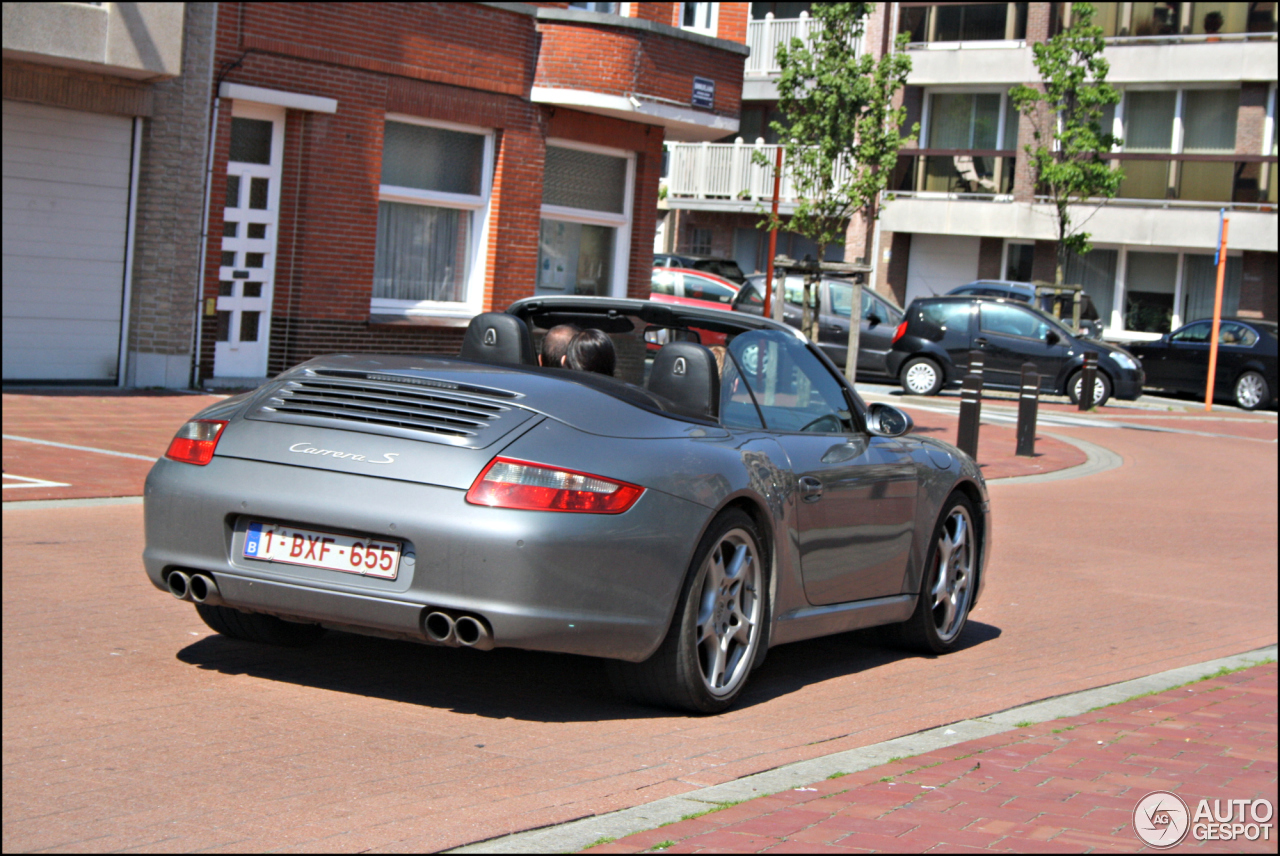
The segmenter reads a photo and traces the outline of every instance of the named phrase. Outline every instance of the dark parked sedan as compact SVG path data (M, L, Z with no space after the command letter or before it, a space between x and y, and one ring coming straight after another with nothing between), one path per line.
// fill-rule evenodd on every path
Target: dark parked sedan
M910 436L911 419L887 404L866 405L821 351L785 325L739 313L624 298L533 297L472 320L458 357L374 355L320 357L287 371L255 391L215 404L182 426L145 485L146 571L153 585L195 605L200 617L220 634L258 642L300 646L331 628L445 646L520 648L604 657L616 688L639 701L701 712L718 712L733 703L770 646L883 624L905 645L936 655L955 648L984 583L990 524L986 483L972 459L937 438ZM538 366L534 342L553 326L569 322L607 334L617 354L617 377ZM728 340L722 367L697 331L714 331Z
M1231 400L1242 409L1251 410L1274 405L1277 393L1277 323L1253 319L1223 318L1220 324L1214 398ZM1147 386L1184 393L1204 395L1206 385L1212 322L1206 319L1190 323L1152 342L1133 343L1127 347L1143 362Z
M1142 370L1136 359L1121 348L1074 334L1055 318L1038 309L1018 301L982 297L946 296L917 299L910 304L886 360L887 368L899 378L905 390L918 395L934 395L945 386L959 385L968 369L971 350L978 350L984 353L984 384L989 387L1019 389L1022 363L1030 361L1037 367L1043 392L1068 395L1074 403L1081 397L1082 369L1085 351L1098 353L1093 400L1100 407L1114 394L1119 399L1135 400L1141 394Z
M902 311L865 286L862 290L859 350L857 366L857 375L878 379L892 377L885 365L886 356L892 346L894 332L902 317ZM852 287L847 281L824 277L811 300L818 309L819 333L819 346L836 365L843 368L847 361L850 310ZM734 310L756 315L763 315L764 274L749 276L732 304ZM792 275L785 279L783 317L787 324L798 330L802 325L803 277Z

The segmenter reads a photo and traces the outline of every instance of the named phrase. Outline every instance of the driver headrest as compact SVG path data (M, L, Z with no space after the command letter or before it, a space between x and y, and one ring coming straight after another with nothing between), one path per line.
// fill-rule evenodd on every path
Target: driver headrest
M717 418L720 393L720 378L715 358L711 351L703 345L691 342L671 342L661 347L654 360L647 386L650 391L666 398L683 410L692 414L713 419Z
M538 363L530 330L522 319L505 313L491 312L478 315L471 321L465 334L460 353L461 358L490 364L510 364L536 366Z

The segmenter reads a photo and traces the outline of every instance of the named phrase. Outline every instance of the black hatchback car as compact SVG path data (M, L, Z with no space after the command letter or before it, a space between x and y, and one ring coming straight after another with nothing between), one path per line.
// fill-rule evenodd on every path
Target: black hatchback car
M1250 410L1271 406L1277 398L1277 322L1238 318L1222 318L1220 323L1214 397L1231 400L1239 407ZM1205 319L1192 322L1152 342L1134 343L1128 347L1142 362L1148 386L1184 393L1204 395L1207 376L1212 321Z
M1015 389L1020 387L1022 363L1033 362L1041 378L1041 392L1068 395L1074 403L1079 400L1084 353L1091 350L1099 354L1093 402L1100 407L1113 395L1128 401L1140 396L1144 379L1141 365L1130 353L1113 345L1073 334L1054 317L1027 304L1011 300L966 296L945 296L917 299L909 305L886 359L887 370L899 379L907 393L933 396L945 386L958 386L968 369L970 350L984 351L984 386Z

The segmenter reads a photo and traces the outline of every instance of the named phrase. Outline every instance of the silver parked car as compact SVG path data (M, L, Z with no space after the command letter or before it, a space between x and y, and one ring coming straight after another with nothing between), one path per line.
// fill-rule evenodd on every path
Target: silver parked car
M557 297L527 299L472 321L459 356L327 356L298 365L260 388L209 407L181 428L145 483L146 571L155 586L191 602L212 629L232 637L285 645L307 644L331 628L439 645L522 648L602 657L617 690L641 702L711 713L731 705L770 646L880 624L910 647L939 654L956 646L983 585L990 534L987 490L975 462L941 440L910 436L910 417L888 405L866 405L822 352L786 325L739 313L626 299ZM534 346L547 329L568 322L607 333L616 350L616 377L537 366ZM725 342L722 366L703 341Z

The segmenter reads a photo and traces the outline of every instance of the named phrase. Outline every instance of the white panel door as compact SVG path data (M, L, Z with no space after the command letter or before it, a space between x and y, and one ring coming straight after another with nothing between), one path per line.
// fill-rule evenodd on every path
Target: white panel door
M7 100L3 104L3 379L115 381L118 372L132 145L132 119Z
M237 101L233 106L231 156L228 160L215 346L214 377L261 378L266 376L279 214L281 164L283 160L285 109Z
M954 287L974 281L977 275L980 239L976 237L915 233L911 239L905 299L907 303L916 298L945 294Z

